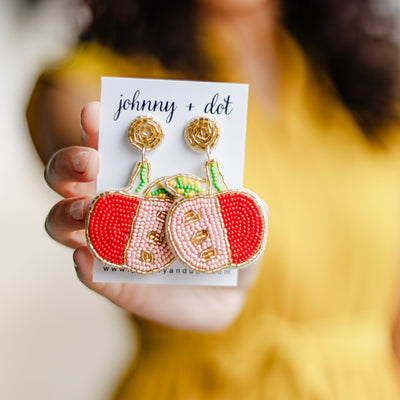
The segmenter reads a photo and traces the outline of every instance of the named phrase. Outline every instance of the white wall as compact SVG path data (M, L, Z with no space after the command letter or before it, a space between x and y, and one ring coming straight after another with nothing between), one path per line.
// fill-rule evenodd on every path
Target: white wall
M17 11L16 1L0 0L0 169L2 182L0 216L0 246L2 255L0 265L0 399L15 400L54 400L104 400L110 398L114 385L130 359L134 350L134 336L127 316L110 303L88 290L76 279L72 261L72 251L59 245L46 236L43 226L45 217L51 205L59 198L47 188L42 177L43 169L30 142L24 119L25 106L37 74L49 59L60 56L73 38L70 32L74 25L69 17L72 11L69 1L46 1L30 13Z

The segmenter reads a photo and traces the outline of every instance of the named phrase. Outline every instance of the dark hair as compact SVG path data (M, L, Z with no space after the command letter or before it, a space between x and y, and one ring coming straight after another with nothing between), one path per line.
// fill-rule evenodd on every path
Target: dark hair
M140 54L151 54L157 57L166 67L174 69L194 69L197 61L194 57L196 53L193 49L196 45L194 33L194 22L195 1L166 0L82 0L90 7L92 14L92 20L86 31L81 35L81 41L98 41L125 55Z
M396 26L398 15L397 10L389 9L390 2L378 0L301 0L283 0L284 22L287 28L297 39L309 55L330 77L341 99L367 134L373 134L375 129L396 118L396 104L399 92L399 47L395 40ZM394 1L391 6L397 7Z
M366 134L373 135L377 128L396 118L395 108L398 94L399 58L398 47L394 39L396 12L379 7L379 0L370 1L362 0L281 0L283 24L305 50L315 65L328 74L342 100ZM84 0L92 10L92 23L81 36L81 41L97 41L111 47L122 54L134 54L141 53L154 55L168 68L194 71L201 61L195 58L198 52L192 50L196 46L194 13L195 15L195 0L118 0L118 7L113 0Z

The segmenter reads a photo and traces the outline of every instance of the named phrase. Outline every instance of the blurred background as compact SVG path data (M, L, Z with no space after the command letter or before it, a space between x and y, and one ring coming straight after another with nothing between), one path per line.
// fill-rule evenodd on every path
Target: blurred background
M83 286L76 278L72 260L72 251L49 239L44 230L44 219L49 209L59 198L47 188L43 178L43 168L30 141L25 120L25 107L37 76L47 63L61 56L75 40L76 34L86 15L78 11L74 0L0 0L0 111L2 126L1 130L0 163L2 181L0 223L0 240L2 252L0 287L0 399L15 400L57 399L96 400L109 399L114 387L134 352L134 339L130 323L125 313Z
M43 167L30 141L25 120L25 109L36 78L48 63L61 57L73 43L87 15L77 5L77 0L0 0L0 102L1 130L0 163L2 183L0 217L0 241L2 252L0 284L0 399L11 400L108 400L134 352L135 340L131 324L126 314L107 301L85 288L76 278L72 260L72 251L52 241L45 233L44 222L47 212L60 198L48 189L43 179ZM399 0L371 1L378 13L393 12L399 4Z

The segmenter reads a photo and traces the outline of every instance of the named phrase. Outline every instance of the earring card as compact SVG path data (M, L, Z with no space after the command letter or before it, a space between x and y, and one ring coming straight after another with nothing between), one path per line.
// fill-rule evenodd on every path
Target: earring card
M204 164L207 160L207 152L196 152L187 145L184 138L185 127L195 118L204 117L211 119L219 128L219 137L217 143L211 152L211 157L218 161L222 173L229 188L238 189L243 187L243 177L248 91L248 84L168 80L103 77L101 83L101 112L99 134L100 171L97 183L97 192L113 189L120 189L126 186L136 163L142 159L142 153L131 146L127 134L129 126L134 119L140 116L152 117L161 125L164 135L163 140L155 150L145 154L151 166L151 181L180 173L205 178ZM237 269L226 269L210 274L195 272L176 260L166 269L152 274L142 275L129 270L106 266L96 259L94 268L93 281L100 282L115 282L182 285L237 286Z

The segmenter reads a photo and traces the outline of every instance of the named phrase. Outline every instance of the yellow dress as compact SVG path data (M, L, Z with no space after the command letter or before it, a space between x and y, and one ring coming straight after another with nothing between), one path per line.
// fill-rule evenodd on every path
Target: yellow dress
M333 90L321 87L302 53L292 40L285 38L278 45L281 62L282 91L278 114L271 118L264 111L255 91L250 87L246 149L245 186L267 201L270 207L269 238L259 277L250 292L243 311L232 326L218 334L201 334L178 331L140 319L136 320L139 332L139 350L137 356L115 395L115 399L232 400L238 399L299 400L391 400L400 398L399 376L391 344L391 326L396 305L399 262L400 155L396 137L397 127L388 128L384 144L373 143L365 138L348 112L337 99ZM95 45L80 48L59 70L47 75L46 79L77 79L92 85L98 83L100 75L160 77L180 77L162 69L155 60L127 60ZM234 79L221 59L220 67L211 78L218 80Z

